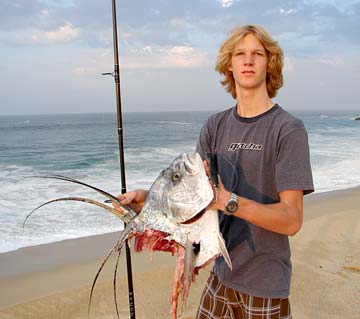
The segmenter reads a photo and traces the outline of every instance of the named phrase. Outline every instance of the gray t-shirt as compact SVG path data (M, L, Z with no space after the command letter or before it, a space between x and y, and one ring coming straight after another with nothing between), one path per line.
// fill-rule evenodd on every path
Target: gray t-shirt
M307 133L302 122L282 109L279 105L275 105L265 113L251 118L243 118L238 115L235 107L216 114L209 118L202 129L196 151L205 159L208 152L217 154L219 173L226 189L246 198L265 204L279 203L279 192L286 190L303 190L306 195L314 190L310 165ZM232 272L228 267L222 257L217 259L215 265L217 275L223 284L238 291L259 297L270 298L287 298L289 294L291 274L290 250L288 236L276 233L257 226L237 217L225 215L219 212L220 228L226 243L233 265Z

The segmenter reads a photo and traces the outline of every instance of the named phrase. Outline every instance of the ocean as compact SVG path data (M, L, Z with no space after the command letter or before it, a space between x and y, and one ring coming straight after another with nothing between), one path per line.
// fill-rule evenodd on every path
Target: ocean
M103 189L113 194L121 193L116 117L114 113L98 114L27 115L17 116L0 116L0 252L12 251L21 247L122 230L123 224L119 219L97 207L85 203L67 202L54 203L40 209L29 218L24 228L22 226L25 216L38 205L55 198L69 196L82 196L100 200L104 199L93 191L82 186L55 180L38 178L47 174L59 174L78 179ZM212 112L171 112L125 113L123 117L127 189L148 188L160 172L164 168L180 153L193 152L202 124ZM292 112L303 121L309 133L311 159L316 193L358 186L360 182L360 121L354 121L354 112L312 112Z

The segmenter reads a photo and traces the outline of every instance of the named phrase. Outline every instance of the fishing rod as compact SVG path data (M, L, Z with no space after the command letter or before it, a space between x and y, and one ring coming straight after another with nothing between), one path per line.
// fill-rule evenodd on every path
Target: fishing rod
M118 138L120 167L121 183L121 192L122 194L126 193L125 163L124 154L123 134L122 115L121 101L120 80L120 70L119 66L118 45L117 26L116 9L116 0L112 0L112 10L113 32L114 56L114 73L104 73L101 75L111 75L114 77L116 90L117 121L117 126ZM131 260L131 255L129 245L125 245L126 251L127 276L128 280L128 291L129 303L130 319L135 319L135 301L133 287L132 271Z

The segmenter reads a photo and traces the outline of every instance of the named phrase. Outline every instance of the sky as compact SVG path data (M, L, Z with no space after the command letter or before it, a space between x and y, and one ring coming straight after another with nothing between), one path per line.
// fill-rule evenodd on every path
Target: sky
M156 0L117 0L117 10L121 81L122 108L124 112L152 111L209 110L221 110L236 104L220 83L221 77L214 69L218 49L233 27L246 24L257 24L266 28L279 43L285 53L284 86L274 100L288 110L313 110L330 111L353 110L360 113L359 93L360 85L360 0ZM113 53L111 0L0 0L0 115L64 113L92 113L115 112L115 86L112 76L102 76L101 72L113 72Z

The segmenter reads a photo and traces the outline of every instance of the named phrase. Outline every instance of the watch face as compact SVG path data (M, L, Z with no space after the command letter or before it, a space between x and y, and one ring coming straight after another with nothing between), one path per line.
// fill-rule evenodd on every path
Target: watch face
M229 201L226 206L226 210L231 213L233 213L237 210L238 206L236 201Z

